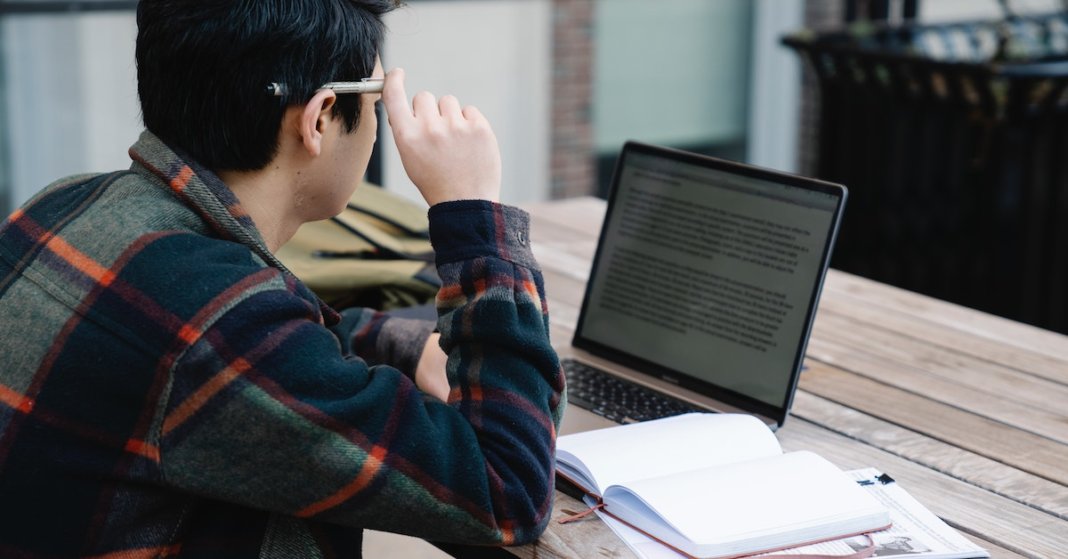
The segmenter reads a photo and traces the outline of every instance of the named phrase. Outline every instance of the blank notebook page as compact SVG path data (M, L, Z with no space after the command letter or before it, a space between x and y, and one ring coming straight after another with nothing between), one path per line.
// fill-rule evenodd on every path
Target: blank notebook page
M815 454L803 451L742 463L730 464L668 477L629 483L629 488L687 539L699 544L737 540L789 530L803 530L833 520L881 513L882 507L832 464ZM630 508L637 504L632 499L623 499L620 503ZM605 493L615 499L617 487Z
M695 413L647 422L626 425L560 437L557 448L558 456L579 455L602 491L610 485L661 475L666 471L679 472L730 462L781 454L779 443L767 426L753 416L741 414L707 414Z

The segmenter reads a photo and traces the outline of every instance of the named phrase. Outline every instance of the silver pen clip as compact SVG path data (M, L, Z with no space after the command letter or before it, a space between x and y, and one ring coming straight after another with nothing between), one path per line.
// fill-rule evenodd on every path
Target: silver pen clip
M338 94L365 93L381 93L384 87L384 78L364 78L357 82L352 81L344 82L330 82L322 85L318 89L328 89L333 91ZM287 85L283 83L272 82L266 86L266 93L271 96L278 97L288 96L289 92Z

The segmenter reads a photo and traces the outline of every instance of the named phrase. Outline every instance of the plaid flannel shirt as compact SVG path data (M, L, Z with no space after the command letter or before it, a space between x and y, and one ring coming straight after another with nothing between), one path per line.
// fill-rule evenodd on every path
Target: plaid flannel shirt
M430 226L443 286L437 300L442 347L448 354L449 402L443 403L421 393L408 376L389 366L369 366L366 360L397 360L410 370L418 355L388 355L421 335L370 312L356 310L340 316L323 304L270 254L250 219L223 183L146 132L131 149L131 172L70 178L52 185L0 226L0 557L202 558L359 557L363 527L393 531L433 540L489 544L519 544L536 538L546 523L553 501L553 455L556 429L563 409L563 377L548 338L548 320L541 275L528 247L526 215L517 209L481 201L451 202L430 208Z

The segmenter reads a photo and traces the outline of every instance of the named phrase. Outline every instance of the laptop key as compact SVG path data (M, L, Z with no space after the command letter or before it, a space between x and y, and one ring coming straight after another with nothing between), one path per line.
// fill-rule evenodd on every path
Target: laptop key
M634 383L629 382L592 367L573 360L564 360L563 364L568 383L568 401L573 404L618 423L630 423L654 419L696 411L707 411Z

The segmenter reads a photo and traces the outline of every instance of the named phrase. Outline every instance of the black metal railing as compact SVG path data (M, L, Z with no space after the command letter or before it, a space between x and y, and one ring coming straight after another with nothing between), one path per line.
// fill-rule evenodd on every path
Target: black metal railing
M832 265L840 269L1050 329L1068 332L1068 14L1027 17L1012 15L1004 20L933 25L884 25L865 23L834 32L797 34L783 40L803 57L819 83L820 107L817 176L851 186L851 198Z

